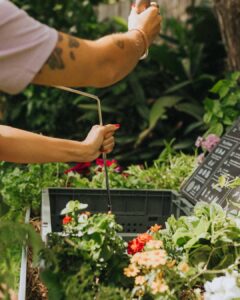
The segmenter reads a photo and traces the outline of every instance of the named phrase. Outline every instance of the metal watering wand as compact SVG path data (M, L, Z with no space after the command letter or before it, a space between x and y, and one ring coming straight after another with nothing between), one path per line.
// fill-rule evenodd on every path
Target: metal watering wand
M97 100L97 106L99 121L99 125L103 126L102 111L101 106L101 102L99 98L95 95L86 92L80 91L75 89L62 86L56 86L54 87L68 92L69 92L84 96L95 100L96 102ZM106 164L107 158L106 153L104 153L102 154L104 166L105 180L106 187L107 193L107 201L108 211L111 212L112 210L112 205L110 191L109 178L108 173L107 162Z

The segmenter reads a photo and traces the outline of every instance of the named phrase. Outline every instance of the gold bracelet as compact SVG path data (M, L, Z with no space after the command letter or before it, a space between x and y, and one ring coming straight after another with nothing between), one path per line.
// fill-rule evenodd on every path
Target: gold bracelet
M142 60L146 58L147 58L148 54L148 45L149 47L148 39L146 34L143 30L138 28L133 28L135 29L131 29L130 31L134 31L134 30L138 31L141 35L145 45L145 49L144 53L140 58L140 60Z

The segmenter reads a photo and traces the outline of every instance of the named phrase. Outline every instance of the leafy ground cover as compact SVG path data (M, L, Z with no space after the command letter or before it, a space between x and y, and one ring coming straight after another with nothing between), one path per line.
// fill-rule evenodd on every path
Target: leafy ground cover
M63 234L50 234L49 247L41 253L46 262L46 268L42 275L43 280L49 289L49 299L72 299L81 295L81 299L101 299L111 292L111 299L159 299L174 300L221 299L215 297L220 297L227 300L240 297L240 286L238 288L240 251L240 215L230 216L217 204L200 203L196 206L192 215L181 217L177 220L172 216L167 220L165 230L159 225L152 226L148 232L141 234L127 244L116 234L121 228L116 223L112 214L101 214L91 215L80 210L84 208L78 201L70 201L63 212L65 216L63 220L64 228ZM228 280L232 284L230 288L223 283ZM221 283L216 284L217 277L221 279Z

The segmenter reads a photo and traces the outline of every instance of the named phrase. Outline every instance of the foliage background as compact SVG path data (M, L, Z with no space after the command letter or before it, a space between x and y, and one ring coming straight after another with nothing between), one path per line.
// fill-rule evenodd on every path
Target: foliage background
M163 26L162 37L159 42L151 48L149 58L138 65L134 72L117 84L111 87L102 89L87 89L101 98L105 123L121 123L121 129L117 136L117 145L112 156L127 164L136 162L151 161L157 157L164 145L164 140L176 139L174 147L191 151L195 138L205 130L202 120L204 111L203 102L208 90L223 72L225 55L222 45L217 23L211 8L205 5L195 7L191 5L188 9L188 18L185 23L174 19L166 19ZM4 96L3 123L20 128L53 136L75 139L83 139L91 125L98 122L94 104L83 98L50 88L30 86L22 94L15 96ZM65 32L88 39L95 39L107 33L126 30L126 25L122 20L116 19L102 23L98 23L94 10L94 6L103 1L67 1L14 0L13 2L24 9L32 16L40 21Z

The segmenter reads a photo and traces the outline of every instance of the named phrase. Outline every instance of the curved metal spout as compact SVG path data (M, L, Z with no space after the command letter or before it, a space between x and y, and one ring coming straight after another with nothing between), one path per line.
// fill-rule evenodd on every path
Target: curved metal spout
M103 126L103 122L101 106L101 102L99 98L95 95L85 92L80 91L72 88L61 86L54 86L55 88L80 95L93 99L97 101L97 107L99 119L99 125ZM105 176L105 180L107 192L108 200L108 211L111 212L112 210L112 205L110 192L109 179L107 165L106 160L107 162L107 157L105 153L102 154L104 164Z

